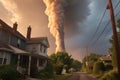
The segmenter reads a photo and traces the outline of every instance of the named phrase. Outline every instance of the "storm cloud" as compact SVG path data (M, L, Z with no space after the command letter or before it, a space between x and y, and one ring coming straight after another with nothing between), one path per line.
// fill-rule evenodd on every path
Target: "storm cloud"
M73 1L69 0L68 1L68 6L65 7L65 31L66 35L65 33L66 37L75 36L77 34L83 33L82 32L82 27L81 29L82 25L81 27L80 23L83 23L87 18L90 14L90 7L89 9L90 0L71 0Z

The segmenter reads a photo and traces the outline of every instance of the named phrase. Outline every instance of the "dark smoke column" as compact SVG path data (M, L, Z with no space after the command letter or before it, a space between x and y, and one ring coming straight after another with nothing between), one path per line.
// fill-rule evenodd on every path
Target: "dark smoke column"
M57 48L56 46L56 52L60 52L58 51L62 52L65 51L64 38L64 25L63 27L64 21L64 8L66 5L66 0L43 0L44 4L45 2L46 8L45 12L48 17L49 22L48 26L52 35L53 35L56 40L56 44Z

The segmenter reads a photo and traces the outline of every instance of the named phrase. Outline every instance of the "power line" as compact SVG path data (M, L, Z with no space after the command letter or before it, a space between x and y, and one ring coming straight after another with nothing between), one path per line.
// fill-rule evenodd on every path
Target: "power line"
M120 3L120 0L119 0L115 7L113 8L116 9Z
M115 16L116 18L119 14L120 16L120 11L118 11L118 12Z
M105 31L110 22L110 20L109 20L103 30L100 34L96 40L94 44L95 45L97 41L98 41ZM116 17L120 14L120 10L115 16ZM108 33L110 31L109 29ZM106 36L107 36L107 35L106 34Z
M90 41L89 41L87 46L91 45L90 44L90 42L92 42L94 38L95 37L97 32L98 32L100 25L101 24L106 12L107 8L105 8L105 10L100 21L97 26L97 28L93 35L90 39ZM95 45L99 39L105 31L110 22L110 20L109 20L103 30L100 34L96 41L95 40ZM120 0L119 0L115 7L114 6L114 10L117 8L120 3ZM120 11L115 15L118 16L120 12ZM108 30L107 35L111 30L109 28L109 32ZM105 36L107 36L106 34Z
M109 20L103 30L98 37L94 43L94 45L95 45L102 35L105 31L110 22L110 20ZM114 9L116 9L120 3L120 0L119 0ZM116 17L120 14L120 10L115 16Z
M99 26L100 26L105 15L107 9L105 8L104 12L99 23L98 22L97 28L94 33L90 40L90 42L88 42L88 47L90 44L90 43L96 35L97 31L99 30Z
M94 45L95 45L102 35L105 31L110 22L110 20L109 20L103 30L98 37L94 43Z

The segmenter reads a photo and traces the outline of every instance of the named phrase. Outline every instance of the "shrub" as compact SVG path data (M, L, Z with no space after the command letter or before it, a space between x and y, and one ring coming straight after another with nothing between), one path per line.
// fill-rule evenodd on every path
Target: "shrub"
M30 76L34 78L37 77L38 73L38 68L36 66L32 66L34 67L31 67L30 72Z
M53 78L54 74L53 67L53 63L49 60L48 60L46 68L44 70L40 71L40 75L43 77L46 77L47 75L47 78Z
M55 67L56 74L59 75L61 74L64 66L61 62L60 62L56 64Z
M113 66L110 64L106 64L105 66L105 70L108 71L113 69Z
M112 70L106 73L104 73L106 74L99 79L100 80L120 80L118 78L119 76L117 70Z
M35 73L32 73L31 77L38 78L43 79L41 80L46 80L46 77L48 79L53 78L54 75L53 66L52 62L49 60L47 61L47 65L45 69L39 71L37 70L33 72Z
M99 74L105 71L105 67L103 62L97 62L94 64L93 71L94 74Z
M5 80L18 80L19 76L15 66L7 65L1 65L0 68L0 79Z

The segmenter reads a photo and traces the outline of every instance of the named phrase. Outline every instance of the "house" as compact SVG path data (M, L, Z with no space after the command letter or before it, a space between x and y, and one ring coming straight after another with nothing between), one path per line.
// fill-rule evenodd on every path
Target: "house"
M45 68L47 61L47 48L49 48L49 45L47 37L41 37L31 38L31 28L29 25L27 32L27 37L24 37L21 33L17 31L18 24L16 23L13 24L13 28L8 25L0 19L0 65L6 65L10 64L18 66L17 67L17 69L20 73L30 75L31 72L35 69L36 69L40 70Z
M111 64L112 62L111 53L108 51L107 55L102 56L101 55L100 60L104 62L102 63L106 63Z

